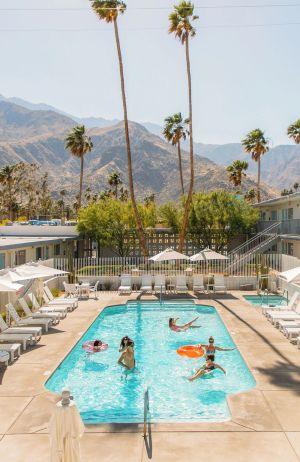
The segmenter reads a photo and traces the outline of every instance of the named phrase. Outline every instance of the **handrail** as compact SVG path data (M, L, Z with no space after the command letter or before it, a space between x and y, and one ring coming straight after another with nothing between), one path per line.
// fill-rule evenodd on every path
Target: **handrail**
M143 437L146 438L147 434L147 419L149 408L149 392L148 387L149 386L145 385L144 394L144 416L143 433Z
M274 223L270 226L264 230L257 234L253 237L239 246L235 248L235 249L228 253L228 257L229 256L233 254L239 253L240 250L244 248L249 247L249 244L253 243L254 241L259 239L259 238L268 234L269 232L270 231L276 228L282 223L279 222L275 222L277 223Z

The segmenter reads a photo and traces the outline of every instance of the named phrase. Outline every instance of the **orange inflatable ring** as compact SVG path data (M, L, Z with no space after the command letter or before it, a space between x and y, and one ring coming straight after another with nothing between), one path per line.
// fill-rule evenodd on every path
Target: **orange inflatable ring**
M195 345L186 345L188 346L183 346L177 349L177 353L178 355L187 357L192 358L198 358L204 355L205 353L203 349L202 348Z

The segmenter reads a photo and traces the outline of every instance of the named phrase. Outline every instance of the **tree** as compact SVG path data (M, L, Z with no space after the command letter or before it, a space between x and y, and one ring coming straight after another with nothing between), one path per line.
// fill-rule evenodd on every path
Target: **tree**
M184 188L182 167L181 152L181 139L186 140L188 133L187 126L189 123L189 119L183 119L182 115L180 112L166 118L165 119L165 123L163 131L163 134L167 141L172 143L173 146L177 146L178 154L178 162L179 174L181 189L181 193L183 197L184 194Z
M195 193L189 218L189 231L190 239L194 240L200 248L215 246L216 250L222 250L227 245L228 240L242 233L249 232L259 219L259 212L246 202L235 195L223 190L206 193Z
M79 189L78 210L81 206L82 198L83 180L84 160L84 156L92 150L93 144L90 137L86 135L85 126L77 125L70 131L65 140L65 149L69 150L71 154L76 157L80 158L80 185Z
M296 193L298 191L299 187L299 183L297 182L295 182L293 186L293 187Z
M174 7L174 11L169 16L170 25L169 28L169 33L174 33L175 37L179 39L182 45L185 45L186 64L188 88L189 114L189 125L190 147L190 179L188 193L185 205L184 213L179 241L179 252L183 251L184 244L188 223L190 209L192 200L194 184L194 169L193 146L193 126L192 103L192 89L191 74L189 50L189 39L195 36L196 32L195 28L192 26L192 22L199 17L194 15L194 5L190 2L184 1Z
M118 28L118 23L117 21L119 14L123 14L126 10L126 4L119 0L90 0L93 9L101 21L102 20L108 23L113 23L116 43L119 65L121 88L123 108L124 118L125 137L127 153L128 174L130 195L132 204L141 248L145 257L149 255L147 247L143 228L140 216L139 217L138 209L135 197L133 178L131 150L127 109L127 104L125 90L125 82L124 78L122 54L121 49Z
M114 193L114 194L117 200L118 198L118 186L122 184L121 174L119 172L115 171L111 173L108 178L108 184L113 187L115 188Z
M293 194L293 190L291 189L287 190L289 189L284 188L281 192L281 196L287 196L291 194Z
M233 163L227 167L228 176L229 178L229 182L232 182L235 187L237 187L241 185L243 176L244 177L246 177L246 173L245 172L248 168L248 163L245 161L235 160L237 161L233 161Z
M287 132L288 137L293 139L296 144L300 144L300 119L299 119L294 123L292 124L288 127Z
M264 132L259 129L255 129L250 132L247 135L242 141L242 144L244 148L245 152L251 154L252 159L257 162L258 169L257 182L257 202L261 201L260 187L261 165L261 156L265 154L265 153L269 151L269 141L264 137Z
M16 171L17 167L16 165L8 165L3 167L2 167L0 171L0 184L6 187L7 189L7 202L8 206L7 206L9 214L9 218L12 222L13 220L13 209L12 211L14 200L14 196L13 189L14 191L15 182L14 184L15 179L14 175Z
M167 203L162 205L159 209L159 219L160 223L166 224L171 230L171 231L176 234L180 231L181 221L182 217L181 210L179 210L177 205L173 203Z
M256 193L254 189L252 189L248 190L244 195L244 198L248 203L253 204L256 196Z

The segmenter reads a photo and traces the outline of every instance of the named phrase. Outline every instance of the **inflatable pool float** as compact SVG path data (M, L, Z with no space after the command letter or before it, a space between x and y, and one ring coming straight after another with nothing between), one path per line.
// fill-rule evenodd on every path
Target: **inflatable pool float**
M205 354L204 350L200 347L195 345L187 345L181 347L176 350L178 355L187 357L192 358L198 358L204 355Z
M108 348L108 344L104 343L102 343L102 345L96 349L95 350L94 344L95 340L91 340L83 343L82 347L86 352L91 353L95 353L106 350Z

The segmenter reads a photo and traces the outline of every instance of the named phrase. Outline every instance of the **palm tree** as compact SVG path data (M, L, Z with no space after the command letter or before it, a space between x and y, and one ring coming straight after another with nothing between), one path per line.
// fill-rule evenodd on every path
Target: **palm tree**
M260 187L261 165L261 156L265 154L265 153L269 151L269 141L265 137L263 131L259 129L255 129L250 132L247 135L242 141L242 144L244 148L245 152L251 154L252 159L257 162L258 167L257 186L257 202L261 201Z
M251 189L247 191L244 196L244 199L248 202L252 204L253 204L254 201L256 196L256 193L254 189Z
M144 232L135 197L133 180L132 163L128 121L126 95L125 92L125 82L124 77L122 55L119 36L117 19L119 14L123 14L126 10L126 4L120 0L90 0L93 9L101 21L102 20L108 23L113 23L116 43L119 65L121 88L123 108L124 118L125 138L126 142L128 171L129 187L130 195L137 227L138 236L141 248L145 257L149 255L146 243Z
M196 33L195 29L192 25L192 21L193 21L199 18L194 15L194 7L192 3L184 1L174 7L174 11L169 16L170 25L169 28L169 33L174 33L175 37L179 39L182 45L185 45L186 64L188 87L189 113L189 124L190 146L190 180L188 193L186 201L179 241L179 252L183 251L184 244L187 228L189 215L192 199L194 183L194 169L193 146L193 128L192 105L192 92L191 75L189 51L189 41L190 37L194 37Z
M1 184L7 188L7 207L9 215L9 220L13 221L14 216L13 210L14 198L15 176L15 172L16 172L18 168L18 164L14 164L16 165L9 165L5 166L0 169L0 184Z
M81 125L76 126L70 131L65 140L65 149L68 149L73 156L80 158L80 182L78 204L78 209L80 209L81 205L82 198L83 180L84 160L84 156L92 150L93 144L90 137L87 136L85 130L85 126Z
M115 192L114 193L117 200L118 198L118 186L122 184L121 175L119 172L115 171L109 175L108 182L109 185L114 187L115 188Z
M300 119L299 119L294 123L292 124L288 127L287 132L288 137L293 139L296 144L300 144Z
M237 161L233 161L233 163L227 167L228 176L229 178L229 182L232 182L235 187L237 187L241 185L243 176L244 177L246 177L246 173L245 172L248 168L248 162L244 161L236 160Z
M165 125L163 130L163 134L167 141L172 143L173 147L177 145L178 153L179 175L180 179L181 191L182 197L184 194L184 189L182 168L181 153L181 147L180 143L181 139L186 140L186 137L189 133L186 127L189 123L189 119L183 119L180 112L166 118L165 119Z
M299 183L297 182L296 181L293 185L293 187L296 193L298 191L299 187Z

